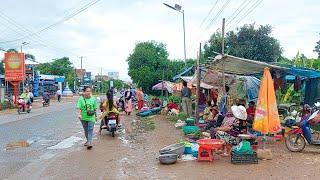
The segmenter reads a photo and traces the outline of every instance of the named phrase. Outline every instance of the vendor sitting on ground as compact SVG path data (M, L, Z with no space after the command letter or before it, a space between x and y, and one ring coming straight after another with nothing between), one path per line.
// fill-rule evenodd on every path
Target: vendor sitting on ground
M178 110L178 106L174 103L172 99L170 99L168 104L167 105L168 109L170 110L174 109Z
M249 106L246 110L248 118L248 120L247 118L248 123L252 124L254 119L256 107L255 108L255 103L254 101L250 101L249 104Z
M212 106L211 105L211 101L207 101L207 105L204 111L203 115L203 119L206 121L210 120L209 119L209 116L211 112Z
M159 98L155 97L153 99L152 97L151 108L157 107L160 107L161 106L161 102Z
M173 115L176 114L177 115L179 113L179 109L177 105L177 104L174 103L172 99L170 99L168 104L167 105L168 113L173 113Z
M208 130L216 128L221 126L222 123L224 118L220 113L219 115L219 110L217 105L215 105L211 108L210 115L209 113L206 129Z
M243 133L243 129L245 129L242 124L243 121L246 121L247 117L247 115L245 107L241 106L232 106L231 109L231 111L234 117L234 119L233 123L228 126L224 126L216 128L215 129L216 134L214 135L218 138L216 139L223 139L225 143L223 149L224 147L224 151L223 156L227 156L230 155L232 146L235 145L237 145L237 139L238 135Z

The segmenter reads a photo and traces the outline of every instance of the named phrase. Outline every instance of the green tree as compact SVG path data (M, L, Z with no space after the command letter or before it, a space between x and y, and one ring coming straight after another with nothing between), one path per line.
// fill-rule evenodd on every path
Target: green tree
M16 49L12 48L10 49L9 49L5 52L16 52L17 54L18 51Z
M2 74L3 76L4 72L4 61L3 58L0 62L0 74Z
M29 59L33 61L35 61L35 56L31 54L27 53L25 55L25 59Z
M249 25L245 25L239 28L235 31L231 31L226 34L225 41L225 53L228 54L239 57L267 62L273 62L277 60L282 54L282 50L280 46L279 41L271 36L272 29L270 25L261 26L255 30L254 23ZM211 36L209 40L204 46L204 58L213 57L218 53L221 53L221 44L222 40L221 33L218 31Z
M314 52L318 53L318 58L320 58L320 39L317 43L316 41L316 45L314 51Z
M185 62L180 60L176 60L170 61L168 58L169 55L166 48L166 45L162 43L153 41L148 41L144 42L137 43L134 49L132 54L130 54L127 60L129 66L128 73L134 83L143 88L145 92L150 93L152 86L159 82L162 78L163 73L164 75L164 80L171 80L173 77L175 75L185 68ZM187 66L194 65L194 61L190 59L191 60L187 60Z
M61 76L65 76L66 81L69 84L70 88L73 88L76 75L74 70L73 65L70 61L68 57L62 57L64 58L53 59L53 61L49 63L44 63L37 66L36 69L40 71L40 73L44 74L48 74Z
M169 62L168 57L168 53L165 44L153 41L149 41L147 42L141 42L137 44L134 49L132 54L130 54L127 60L129 67L128 75L132 78L133 82L144 89L144 91L149 92L151 91L151 87L158 82L162 75L162 70L166 68Z

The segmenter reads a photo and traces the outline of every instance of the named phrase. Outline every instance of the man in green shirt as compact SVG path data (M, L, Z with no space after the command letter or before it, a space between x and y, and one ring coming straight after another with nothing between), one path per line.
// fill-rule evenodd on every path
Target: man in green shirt
M96 111L97 107L96 99L90 94L92 94L91 89L90 87L85 87L83 90L83 96L80 97L77 103L78 113L78 117L81 122L82 123L87 141L84 145L87 146L87 149L91 149L92 147L92 141L94 125L97 119Z

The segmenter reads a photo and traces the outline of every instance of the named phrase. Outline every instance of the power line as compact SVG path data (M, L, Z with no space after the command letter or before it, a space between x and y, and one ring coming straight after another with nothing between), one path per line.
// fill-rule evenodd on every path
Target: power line
M220 0L216 0L216 1L213 5L211 9L210 9L208 13L201 23L200 25L200 29L202 26L211 14L219 1Z
M222 6L216 15L214 16L206 27L204 31L204 32L208 30L217 19L221 14L223 11L227 6L230 2L230 0L227 0ZM192 44L192 48L194 46L197 40L201 37L202 37L202 34L200 34Z
M1 18L8 22L8 24L10 24L14 26L19 30L22 32L20 32L15 29L14 29L6 24L4 25L7 27L8 27L13 30L16 34L23 35L22 33L32 33L32 31L31 31L25 27L21 25L17 22L3 13L1 11L0 14L0 18ZM49 43L44 41L39 35L35 35L35 37L29 37L32 38L30 41L38 43L42 45L43 46L55 49L59 51L66 52L68 52L69 51L59 48L57 48ZM68 54L74 54L70 50Z
M216 15L211 21L206 28L207 31L217 19L220 15L230 2L230 0L227 0L224 4L220 10Z
M257 2L255 3L245 12L243 16L240 17L236 23L235 22L231 29L235 27L234 26L238 25L241 21L245 19L255 8L263 2L263 0L257 0L259 1L255 1Z
M227 22L226 27L228 27L228 25L232 23L235 18L248 6L253 0L247 1L249 0L244 0L233 14L227 18Z
M27 38L35 36L44 32L70 19L79 14L87 9L100 1L101 0L95 0L87 4L75 12L54 23L38 31L27 35L21 38L16 39L7 41L4 41L0 42L1 43L8 43L18 41L20 41Z
M213 3L212 7L209 11L207 15L202 21L196 34L197 34L196 37L192 43L192 46L194 46L197 40L201 37L201 33L200 33L202 25L205 23L208 18L212 13L217 4L218 4L219 0L216 0L215 3Z

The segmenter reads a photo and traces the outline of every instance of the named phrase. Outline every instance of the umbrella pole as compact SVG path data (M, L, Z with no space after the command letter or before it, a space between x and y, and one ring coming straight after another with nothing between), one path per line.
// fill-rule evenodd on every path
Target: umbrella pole
M263 139L263 150L265 150L266 144L266 139L267 141L266 134L264 134Z

